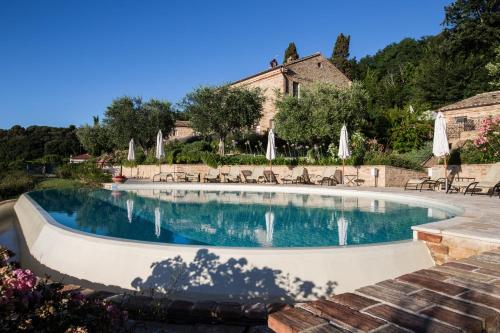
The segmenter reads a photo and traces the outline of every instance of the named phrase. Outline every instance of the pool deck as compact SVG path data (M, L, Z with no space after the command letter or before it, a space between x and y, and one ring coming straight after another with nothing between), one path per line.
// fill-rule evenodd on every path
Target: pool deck
M353 292L340 294L310 302L297 304L293 307L270 314L268 318L268 326L277 333L300 332L316 333L323 332L479 332L500 332L500 250L493 250L469 258L404 275L372 285L360 288Z

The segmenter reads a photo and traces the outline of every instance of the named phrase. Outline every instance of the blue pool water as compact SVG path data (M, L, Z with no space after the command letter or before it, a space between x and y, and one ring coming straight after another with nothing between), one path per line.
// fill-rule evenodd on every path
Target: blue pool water
M422 207L391 201L357 197L326 196L309 194L199 191L189 190L142 190L130 192L87 189L52 189L28 193L32 198L59 223L67 227L88 233L125 239L163 243L220 246L253 247L311 247L381 243L412 238L411 226L450 218L454 214L440 209Z

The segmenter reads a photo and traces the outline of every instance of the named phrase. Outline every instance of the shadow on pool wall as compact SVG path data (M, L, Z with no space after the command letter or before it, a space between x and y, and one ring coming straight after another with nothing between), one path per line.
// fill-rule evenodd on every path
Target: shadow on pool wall
M323 287L317 286L311 281L302 280L296 277L292 278L287 274L283 274L282 271L266 267L261 268L251 267L245 258L230 258L223 263L219 256L207 249L199 249L192 262L185 262L180 256L153 263L151 275L144 279L138 277L132 281L131 286L138 291L145 293L149 292L163 294L172 298L182 298L187 295L207 295L212 294L214 290L224 291L225 299L244 302L264 300L271 301L293 302L299 299L315 298L326 295L332 295L338 283L330 281Z

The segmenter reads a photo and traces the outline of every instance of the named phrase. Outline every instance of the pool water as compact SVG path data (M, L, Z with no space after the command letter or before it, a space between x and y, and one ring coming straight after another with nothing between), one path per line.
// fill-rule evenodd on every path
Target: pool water
M409 239L413 236L410 226L451 218L454 214L444 210L364 197L340 196L330 196L310 194L248 192L228 192L185 190L164 190L110 191L102 189L52 189L30 192L29 196L33 199L61 225L87 233L124 239L159 243L243 247L307 247L340 246L379 243Z

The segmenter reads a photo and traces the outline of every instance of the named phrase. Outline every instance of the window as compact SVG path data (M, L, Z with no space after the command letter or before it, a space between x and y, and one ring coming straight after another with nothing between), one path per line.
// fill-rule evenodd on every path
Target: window
M466 123L467 121L467 117L465 116L458 116L460 117L456 117L454 118L456 123Z
M318 68L322 68L322 63L320 62L318 62L317 65Z
M292 95L295 97L300 97L300 86L298 82L293 82L292 87Z
M287 77L285 75L284 81L285 95L288 95L289 93L289 81Z

